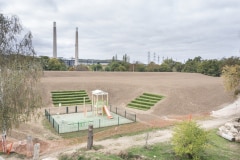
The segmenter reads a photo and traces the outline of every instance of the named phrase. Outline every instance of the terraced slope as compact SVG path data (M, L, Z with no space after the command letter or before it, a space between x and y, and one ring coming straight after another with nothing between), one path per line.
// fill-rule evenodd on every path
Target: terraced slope
M130 102L127 107L134 108L142 110L147 110L149 109L157 103L162 99L164 98L163 96L155 94L148 93L144 93L138 97Z
M54 105L55 106L59 106L59 104L60 102L62 106L80 105L82 105L84 104L84 97L85 99L85 103L87 104L91 104L91 101L88 96L85 90L81 90L77 91L53 91L51 92L52 96L52 101Z

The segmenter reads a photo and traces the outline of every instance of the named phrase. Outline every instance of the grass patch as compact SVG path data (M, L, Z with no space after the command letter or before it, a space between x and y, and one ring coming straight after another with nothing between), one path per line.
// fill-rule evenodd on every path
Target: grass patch
M157 103L162 99L164 98L163 96L155 94L149 93L143 93L143 94L133 100L127 105L128 107L137 109L142 110L147 110L154 106Z
M217 160L221 159L222 160L228 160L230 159L235 160L240 159L239 148L240 150L240 143L232 142L229 141L221 137L216 134L217 130L218 129L214 129L209 132L209 145L206 151L206 156L202 156L206 159Z
M82 156L83 160L91 159L118 160L131 160L135 159L150 160L183 160L187 158L185 158L180 157L176 156L172 148L173 148L170 141L167 142L154 144L155 145L144 146L140 146L128 149L127 151L124 151L117 155L104 154L95 152L86 152L82 150L80 150L74 154L65 156L66 160L67 160L75 156ZM235 142L231 142L224 139L216 134L216 129L209 131L209 138L208 147L205 151L201 156L201 160L220 160L218 159L224 160L228 160L230 159L235 160L239 159L239 152L240 144ZM96 146L97 150L102 148L104 146Z
M239 159L239 152L240 144L235 142L231 142L227 140L224 139L216 134L217 130L218 129L214 129L209 131L209 137L208 146L204 153L201 155L201 159L204 160L220 160L218 159L224 160L228 160L230 159L235 160ZM160 160L164 160L169 159L167 160L183 159L175 155L170 142L163 142L165 143L160 143L147 147L147 148L143 146L129 149L127 153L128 153L129 157L131 157L131 155L136 155L147 158L148 159L154 160L155 159Z
M85 90L81 90L79 91L54 91L50 92L52 93L52 99L54 106L58 106L61 103L62 106L77 105L83 105L85 101L86 104L91 104L91 101L88 96Z
M176 158L176 157L172 149L170 142L167 142L163 143L159 143L159 144L146 147L142 146L143 147L138 147L132 148L128 150L128 157L131 158L134 156L136 157L137 156L142 157L146 159L157 160L175 160Z
M61 133L60 136L65 139L76 138L86 137L88 134L88 130L83 130L79 131L66 133ZM108 126L110 127L95 128L94 129L94 134L98 134L96 133L101 132L107 130L111 128L113 128L116 126Z
M45 129L50 131L52 133L56 135L57 135L56 131L49 122L48 119L45 118L42 120L42 124ZM55 139L52 137L47 138L50 140L51 140Z
M64 154L59 156L58 159L61 160L121 160L123 159L117 156L108 154L108 155L101 153L94 152L90 153L82 152L78 151L80 152L76 152L70 155Z

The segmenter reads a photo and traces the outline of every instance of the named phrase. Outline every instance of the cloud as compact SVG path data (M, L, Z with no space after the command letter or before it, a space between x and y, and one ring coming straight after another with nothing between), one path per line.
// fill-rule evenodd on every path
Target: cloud
M58 56L68 58L74 56L75 34L76 27L78 27L79 37L79 58L90 58L109 59L117 53L121 58L123 54L128 54L131 60L147 62L147 53L150 52L152 58L154 51L158 57L170 57L181 61L198 56L205 58L219 58L239 55L240 44L240 21L238 17L240 14L240 1L236 0L211 0L207 1L201 0L187 0L183 1L171 0L166 1L164 0L124 0L120 1L110 0L72 0L68 1L60 0L46 0L38 1L24 0L20 1L14 0L0 2L0 11L6 14L15 14L19 16L24 26L33 33L35 49L39 55L52 56L52 43L53 21L57 21L57 30Z

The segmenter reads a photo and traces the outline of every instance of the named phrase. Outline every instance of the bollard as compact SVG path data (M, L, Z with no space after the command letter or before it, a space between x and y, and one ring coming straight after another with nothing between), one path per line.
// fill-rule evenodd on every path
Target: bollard
M88 130L88 135L87 148L88 150L92 149L93 143L93 125L89 125Z

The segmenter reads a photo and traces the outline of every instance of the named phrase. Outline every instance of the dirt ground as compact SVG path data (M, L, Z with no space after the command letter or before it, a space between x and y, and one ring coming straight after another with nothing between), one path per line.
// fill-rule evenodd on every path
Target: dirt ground
M225 92L224 89L221 78L217 77L213 77L192 73L162 73L118 72L60 72L50 71L44 73L41 83L43 94L44 105L41 111L43 112L44 109L53 107L51 100L51 91L67 90L86 90L90 98L91 96L91 91L98 89L105 91L109 93L109 103L113 106L120 107L137 114L137 122L129 125L114 128L95 135L96 139L94 140L102 139L112 134L119 134L141 130L153 127L162 127L170 125L178 120L186 119L190 117L199 118L208 117L214 111L218 110L231 103L235 100L232 94ZM39 144L43 144L40 154L43 158L54 152L68 148L76 148L76 144L85 143L85 138L81 141L74 139L63 139L59 136L45 129L42 124L43 115L38 120L23 124L17 129L12 130L9 140L12 141L18 141L24 139L29 135L38 140ZM148 111L140 111L133 109L127 108L126 104L143 93L144 92L159 94L166 97ZM169 134L157 132L158 135L151 135L153 136L160 137L160 135L171 135ZM135 140L133 144L137 144L137 140Z

